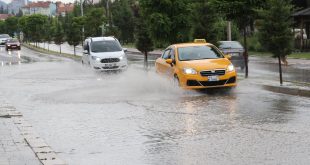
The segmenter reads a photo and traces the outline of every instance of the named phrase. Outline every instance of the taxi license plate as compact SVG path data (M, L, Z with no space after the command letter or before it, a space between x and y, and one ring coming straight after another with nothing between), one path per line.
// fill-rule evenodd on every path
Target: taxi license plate
M219 81L219 80L218 76L208 76L208 81Z

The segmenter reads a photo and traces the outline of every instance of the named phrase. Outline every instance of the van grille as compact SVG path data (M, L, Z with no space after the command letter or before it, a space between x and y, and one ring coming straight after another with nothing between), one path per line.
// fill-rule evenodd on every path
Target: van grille
M106 59L102 59L101 62L102 63L113 63L120 62L120 59L118 58L104 58Z
M216 70L210 70L202 71L200 72L201 76L212 76L219 75L217 76L225 75L225 69L220 69Z

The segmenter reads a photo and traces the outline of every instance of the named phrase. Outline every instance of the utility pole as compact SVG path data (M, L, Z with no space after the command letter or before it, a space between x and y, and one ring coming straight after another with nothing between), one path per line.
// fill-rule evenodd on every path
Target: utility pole
M230 41L232 40L231 33L231 21L228 21L227 24L227 40Z
M110 8L109 4L109 0L107 0L106 3L106 16L108 24L109 27L110 23L110 14L109 11L110 13L109 9L110 11L109 7Z
M80 0L81 16L83 17L84 16L83 5L83 0ZM85 31L84 26L83 24L82 31L82 47L84 43L83 40L84 42L84 38L85 36L84 35Z

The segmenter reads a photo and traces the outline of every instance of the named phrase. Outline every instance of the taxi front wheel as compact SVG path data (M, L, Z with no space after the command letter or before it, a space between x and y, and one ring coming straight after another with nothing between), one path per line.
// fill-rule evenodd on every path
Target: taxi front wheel
M174 75L174 77L173 82L175 86L180 86L179 77L178 79L177 75Z

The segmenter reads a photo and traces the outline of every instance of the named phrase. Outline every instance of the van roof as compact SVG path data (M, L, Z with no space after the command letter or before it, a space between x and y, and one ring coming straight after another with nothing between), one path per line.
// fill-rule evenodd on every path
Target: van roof
M117 40L113 37L92 37L88 39L91 39L89 40L96 41L106 41L109 40L107 41Z

